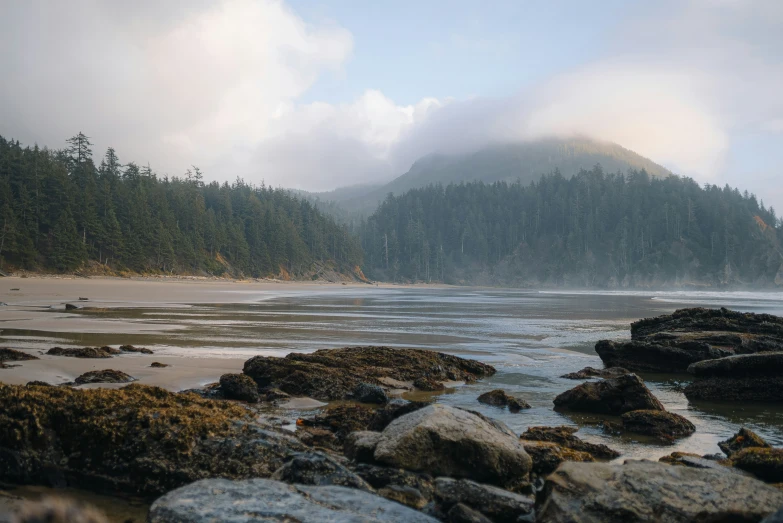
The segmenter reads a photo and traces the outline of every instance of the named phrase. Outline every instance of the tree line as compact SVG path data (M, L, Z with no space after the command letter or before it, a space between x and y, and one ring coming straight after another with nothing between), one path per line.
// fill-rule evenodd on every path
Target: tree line
M717 285L726 284L766 285L783 284L783 253L777 239L783 228L773 209L766 207L752 195L727 187L701 186L691 179L678 177L652 178L644 170L620 174L607 174L598 166L568 179L555 172L530 185L481 182L431 186L395 196L390 194L373 215L356 227L365 255L365 272L370 278L399 281L590 287L635 287L690 283Z
M96 165L89 137L81 133L67 140L67 147L61 150L22 146L19 142L0 137L0 265L36 270L74 271L91 264L117 271L221 274L228 270L234 275L260 277L287 273L294 277L312 277L325 268L349 271L362 264L362 251L357 239L331 217L320 212L309 202L295 197L285 190L247 184L239 178L233 184L205 183L201 171L194 167L181 176L159 176L148 166L121 162L115 150L110 147Z

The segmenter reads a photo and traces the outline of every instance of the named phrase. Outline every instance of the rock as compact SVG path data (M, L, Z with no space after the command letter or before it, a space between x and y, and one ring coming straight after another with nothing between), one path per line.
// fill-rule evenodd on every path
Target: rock
M447 515L449 523L492 523L492 520L480 513L460 503L456 503L449 511Z
M413 381L413 386L417 389L424 391L432 392L445 390L445 385L441 382L431 378L427 376L422 376Z
M79 307L75 305L68 303L65 304L65 309L68 310L74 310L79 309Z
M761 377L776 377L783 373L783 352L775 352L771 353L747 354L727 357L720 359L697 362L688 367L688 372L699 378L722 377L732 378Z
M479 402L498 407L507 407L512 412L518 412L523 409L528 409L532 407L529 404L523 400L515 398L509 395L501 389L497 389L483 394L478 397Z
M475 414L448 406L436 404L405 415L392 422L382 433L373 457L377 462L415 471L424 471L437 475L468 478L509 488L518 488L526 484L532 462L519 441L512 434L510 430L504 431Z
M302 443L275 427L258 420L245 408L233 403L204 400L192 394L175 394L160 388L132 384L119 389L77 389L58 387L31 387L0 385L0 470L0 482L72 486L87 490L146 495L160 494L205 477L245 478L250 477L268 477L292 455L307 450Z
M383 404L388 403L389 399L383 388L377 385L365 383L360 383L353 392L353 399L361 403L378 404Z
M764 481L771 483L783 483L783 449L775 448L768 448L750 447L739 451L733 454L729 459L730 464L737 468L751 473Z
M733 473L730 469L701 469L644 461L627 461L623 464L565 462L547 478L540 500L537 521L543 523L576 522L584 523L664 521L668 523L690 523L710 521L758 521L783 504L783 492L752 478Z
M689 400L695 401L756 402L778 402L783 401L783 377L728 378L716 377L696 380L685 387L684 394Z
M619 376L630 373L630 371L621 367L611 367L603 369L596 369L591 367L587 367L579 371L566 374L561 376L562 378L580 380L595 378L610 378Z
M0 348L0 362L11 361L23 361L38 360L39 358L25 352L9 348Z
M687 419L682 416L677 414L659 410L637 410L624 413L621 417L623 429L626 431L655 437L664 442L672 442L677 439L689 436L695 432L695 426Z
M165 368L170 366L169 364L157 362L152 362L150 365L150 367L155 368Z
M223 374L220 378L219 382L221 391L226 399L245 401L249 403L257 403L259 400L258 388L255 382L249 376L242 374Z
M85 297L78 297L78 300L81 301L89 301L89 298Z
M215 382L207 385L201 388L183 390L178 392L178 394L194 394L204 399L215 400L222 400L226 399L221 388L219 383Z
M523 443L527 441L551 442L570 450L587 454L596 459L610 460L620 456L620 453L603 444L595 444L584 441L574 435L578 431L578 427L561 426L559 427L531 427L524 433L520 437ZM574 461L588 461L580 458L580 456L576 455Z
M209 523L220 521L235 523L248 523L260 521L287 521L307 523L393 522L432 523L438 521L424 514L366 491L336 486L319 486L291 485L267 479L251 479L239 481L231 481L223 479L202 480L171 492L155 501L150 509L148 523Z
M371 463L374 461L374 453L381 436L381 432L365 431L358 431L350 434L345 438L344 453L350 459L358 462Z
M663 457L659 458L658 462L666 463L672 465L679 465L683 464L682 459L685 457L701 458L699 454L683 452L675 451L668 455Z
M549 442L545 441L534 441L522 440L523 447L532 460L532 471L539 475L547 475L555 470L564 461L591 462L595 460L588 452L578 451Z
M75 383L79 385L95 383L129 383L137 380L133 377L121 371L110 369L106 369L104 370L90 371L81 375L75 379Z
M343 446L334 433L326 429L314 427L297 427L295 437L310 447L328 449L337 452L343 451Z
M783 506L778 511L762 520L761 523L783 523Z
M10 523L105 523L109 521L103 513L92 506L62 497L49 496L35 501L29 500L23 501L14 515L10 518Z
M48 355L84 358L109 358L122 352L118 350L108 347L99 347L69 348L54 347L46 351Z
M142 347L136 347L132 345L121 345L118 349L122 352L136 353L147 354L155 354L152 350Z
M416 488L394 485L390 485L390 486L382 488L376 493L387 499L397 502L415 509L420 510L426 506L428 502Z
M449 512L454 505L461 503L479 512L493 521L501 523L512 522L535 521L534 508L534 499L507 491L494 486L481 484L465 479L456 480L451 478L438 477L435 481L435 496L441 504L445 512Z
M281 401L290 400L291 396L283 392L278 389L270 388L265 388L267 389L260 390L259 394L263 396L264 400L269 402L276 401Z
M295 455L272 475L270 479L292 483L311 485L335 485L371 491L371 487L361 478L333 459L321 453L315 452L307 452Z
M594 382L586 382L557 396L554 400L556 407L601 414L619 415L634 410L665 410L662 404L649 390L638 376L634 374L629 374L618 377Z
M638 339L661 333L685 333L700 332L762 335L770 336L774 339L783 339L783 318L767 314L742 313L725 309L690 308L677 310L672 314L649 319L642 319L631 324L631 334L633 339Z
M411 349L395 349L387 347L349 347L340 349L322 349L310 354L292 353L283 358L256 356L245 363L244 372L256 381L260 388L275 387L291 395L307 396L324 401L343 399L350 399L360 382L381 385L381 379L387 377L402 381L412 381L425 376L438 381L454 380L471 381L494 374L495 368L482 363L432 351Z
M721 450L726 456L731 457L736 453L746 448L770 448L771 446L762 438L752 431L743 427L733 436L725 441L718 443L718 445Z
M27 382L25 386L28 387L38 386L51 387L56 386L43 381L34 380L34 381Z
M385 467L363 463L359 463L353 467L354 472L380 493L385 489L404 489L410 494L412 490L418 492L421 497L426 503L432 499L434 492L433 478L429 474L413 472L398 468ZM414 506L407 503L410 506Z
M409 401L398 399L391 401L386 405L381 408L376 410L375 413L368 423L367 429L374 431L381 431L393 421L401 416L415 411L430 405L432 403L417 401Z
M676 345L646 341L623 341L601 340L595 345L595 350L605 365L612 367L619 366L635 371L648 372L663 372L670 373L685 372L689 365L699 361L724 357L734 354L730 350L713 347L706 343L690 341L680 342Z

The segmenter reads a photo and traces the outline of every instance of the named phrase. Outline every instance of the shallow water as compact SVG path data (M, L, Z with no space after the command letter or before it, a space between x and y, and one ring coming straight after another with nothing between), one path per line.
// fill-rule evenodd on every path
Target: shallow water
M435 397L439 402L470 408L502 420L518 432L535 425L579 425L579 435L591 441L607 443L629 457L657 458L676 450L705 454L718 452L717 442L734 434L741 425L753 429L774 444L783 446L783 408L776 405L691 404L679 390L689 379L687 375L641 375L668 409L688 417L697 427L696 434L669 446L602 434L590 416L559 414L552 409L554 396L580 383L558 377L585 367L602 365L592 348L598 339L628 337L630 321L667 313L685 306L727 307L738 310L783 315L783 293L639 292L546 292L466 288L405 288L347 287L309 288L267 292L257 286L246 289L238 285L230 289L214 288L209 292L222 294L205 299L202 288L188 304L186 295L169 304L159 297L153 301L116 300L88 303L79 311L44 310L26 325L24 321L8 321L0 334L1 343L25 348L48 348L55 344L76 346L129 343L151 347L158 355L207 358L248 357L258 354L273 355L352 345L381 345L430 349L476 359L496 366L498 374L475 385L457 387ZM477 403L476 396L494 388L503 388L526 399L534 408L516 414ZM43 307L46 303L18 301L12 307Z

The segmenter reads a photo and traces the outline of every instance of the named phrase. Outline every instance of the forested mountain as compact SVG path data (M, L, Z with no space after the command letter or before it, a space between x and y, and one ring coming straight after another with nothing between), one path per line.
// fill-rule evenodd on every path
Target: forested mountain
M543 174L558 171L565 177L570 177L585 169L589 169L600 163L606 172L626 172L630 170L644 170L653 177L667 177L672 173L656 163L614 143L598 141L583 137L567 138L549 138L523 142L491 145L473 153L452 155L436 154L428 155L416 161L406 173L384 185L378 186L353 186L315 195L323 202L335 202L334 207L344 214L348 211L364 211L367 216L391 193L399 195L411 189L425 187L429 185L479 181L490 183L501 181L512 183L519 181L524 185L536 180Z
M81 133L68 140L68 148L58 151L23 146L18 142L0 137L0 262L8 266L44 270L73 271L83 267L151 272L195 273L220 274L228 270L232 274L258 277L272 275L308 277L325 270L352 271L362 263L362 252L357 240L331 218L323 214L307 201L295 197L285 190L251 186L238 179L234 184L203 183L201 172L195 167L182 177L159 177L149 168L130 163L123 165L113 149L109 149L96 165L88 138Z
M755 197L728 187L700 186L691 179L678 177L654 178L644 171L630 171L627 175L607 174L599 166L570 178L558 173L547 175L530 185L519 182L472 183L431 186L388 197L359 230L365 254L365 270L371 278L401 281L440 281L450 283L501 284L518 286L635 287L693 284L726 285L783 285L783 255L778 239L783 229L772 209L765 208Z

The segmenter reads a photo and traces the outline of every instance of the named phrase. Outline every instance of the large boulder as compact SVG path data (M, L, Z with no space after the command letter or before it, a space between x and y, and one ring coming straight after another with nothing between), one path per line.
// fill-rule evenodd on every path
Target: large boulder
M498 422L493 423L483 417L467 411L443 405L435 404L403 416L394 421L383 431L375 448L374 457L377 462L414 471L425 471L434 475L471 479L508 488L517 488L526 484L532 464L531 460L513 432Z
M260 387L275 387L291 395L308 396L325 401L352 398L359 385L364 383L382 386L385 377L401 382L412 382L423 377L438 381L456 380L470 382L496 373L494 368L482 363L432 351L412 349L396 349L388 347L349 347L338 349L322 349L310 354L292 353L283 358L257 356L245 362L244 373L254 379Z
M730 469L699 469L646 461L627 461L623 464L565 462L547 478L541 495L537 521L541 523L579 522L584 523L615 523L661 521L669 523L691 523L711 521L758 521L770 514L783 504L783 492L752 478L734 472Z
M730 464L738 469L746 471L767 482L772 483L783 483L783 449L779 448L771 448L749 447L734 453L729 459Z
M556 407L577 411L590 412L600 414L620 415L633 410L665 410L662 404L649 390L641 379L635 374L629 374L594 382L586 382L557 396L554 400Z
M237 523L251 523L261 521L294 521L304 523L336 523L387 522L436 523L436 520L422 513L374 494L361 490L337 486L321 486L293 485L266 479L251 479L236 481L221 479L209 479L196 482L173 491L155 501L150 509L148 523L212 523L218 521Z
M705 342L693 341L681 341L676 344L663 342L654 342L642 340L619 341L607 340L600 340L595 346L595 350L606 366L614 367L618 366L639 372L665 372L670 373L685 372L690 364L704 360L724 357L734 354L730 350L714 347Z
M227 399L243 401L250 403L257 403L259 399L258 387L254 380L243 374L223 374L219 381L221 394Z
M770 336L772 340L783 339L783 318L767 314L744 313L725 309L690 308L676 310L673 314L639 320L631 324L631 334L633 339L639 339L662 333L679 333L710 332L717 336L724 333L759 335Z
M71 486L89 490L156 495L203 478L212 477L240 478L269 476L283 465L292 454L306 450L304 445L284 432L257 420L250 411L236 404L206 400L192 394L175 394L160 388L132 384L120 389L77 389L54 387L0 385L0 482Z
M658 410L638 410L625 413L620 417L624 431L651 436L652 436L664 442L669 443L677 439L689 436L695 432L695 427L689 420L682 416L677 414Z
M585 453L593 458L601 460L609 460L619 457L620 453L603 444L596 444L585 441L574 435L578 431L578 427L565 426L553 427L548 427L538 426L529 428L519 437L527 449L527 441L536 442L547 442L556 444L565 449L580 453ZM573 461L590 461L577 454L571 456Z
M776 402L783 401L783 352L736 355L716 360L704 361L692 364L687 370L698 379L685 387L685 394L689 399L698 400L731 401L755 401Z
M746 448L770 448L771 446L762 438L752 431L744 427L743 427L733 436L725 441L718 443L719 447L724 454L729 457Z

